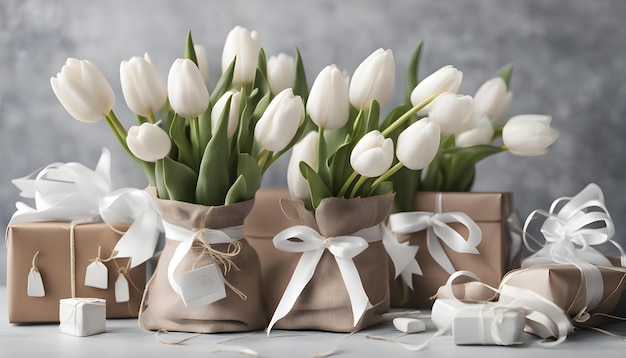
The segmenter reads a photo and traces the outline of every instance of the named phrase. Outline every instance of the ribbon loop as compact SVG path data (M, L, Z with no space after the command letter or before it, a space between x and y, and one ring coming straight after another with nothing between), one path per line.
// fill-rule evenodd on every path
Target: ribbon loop
M393 214L389 218L389 224L392 232L399 234L410 234L426 230L428 251L435 261L447 272L452 275L455 269L444 250L441 242L445 243L449 248L456 252L463 253L477 254L480 252L476 248L482 239L482 232L478 226L467 214L460 212L437 213L427 212L406 212ZM466 227L469 233L467 240L449 225L451 223L459 223Z
M357 269L352 259L361 253L369 246L368 242L376 241L381 239L381 229L379 225L363 229L352 235L325 238L315 230L306 226L301 225L288 228L280 232L272 239L276 248L289 252L302 252L300 259L267 328L268 335L276 322L287 315L292 309L301 293L310 281L323 254L326 249L334 256L346 287L351 304L353 315L353 323L355 327L366 310L372 307L364 288Z

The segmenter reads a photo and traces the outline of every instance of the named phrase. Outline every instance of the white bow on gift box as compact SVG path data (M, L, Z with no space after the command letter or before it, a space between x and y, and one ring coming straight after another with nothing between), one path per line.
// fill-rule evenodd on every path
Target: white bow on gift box
M478 226L467 214L460 212L450 212L442 213L442 193L437 193L437 212L407 212L392 214L389 218L389 229L384 232L383 243L394 265L396 277L401 276L409 288L413 289L412 274L422 275L422 271L414 256L418 250L418 246L412 246L407 242L399 244L394 234L410 234L426 230L426 241L428 251L433 258L447 273L453 274L456 270L444 250L441 242L445 243L452 250L459 253L480 254L476 248L482 239L482 231ZM468 238L466 239L451 227L449 223L460 223L468 229Z
M614 267L606 256L592 246L610 244L617 248L620 254L621 267L626 267L626 255L622 247L612 239L615 233L615 228L604 201L604 196L598 185L591 183L574 197L562 197L553 201L548 212L536 210L529 215L524 225L522 237L525 244L529 250L534 251L528 240L529 236L528 231L531 223L538 215L546 218L541 227L540 231L545 240L544 246L522 262L522 268L536 265L550 263L573 264L581 271L584 277L586 294L586 306L579 314L577 319L584 320L590 318L586 312L591 310L599 304L602 298L603 288L603 278L597 266L608 267Z
M113 191L110 173L111 163L111 156L108 149L104 148L94 171L79 163L53 163L27 176L12 181L21 191L20 196L26 198L35 200L35 206L31 207L23 202L16 202L17 211L13 215L7 227L11 225L24 222L69 221L74 225L84 223L103 221L111 226L116 223L129 223L129 227L113 249L114 257L130 257L130 267L134 268L151 258L154 253L161 229L159 215L149 196L144 190L128 188ZM74 297L74 286L71 293Z

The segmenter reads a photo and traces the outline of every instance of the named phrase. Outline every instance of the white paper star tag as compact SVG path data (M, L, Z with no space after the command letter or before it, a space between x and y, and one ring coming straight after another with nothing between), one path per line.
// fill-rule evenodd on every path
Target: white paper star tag
M97 260L87 266L86 270L85 281L85 286L89 286L104 289L108 289L108 269L101 261Z
M41 275L39 271L32 267L28 275L27 286L27 295L30 297L45 297L45 292L44 287Z
M126 278L123 274L120 274L116 280L115 285L115 298L117 303L126 302L128 302L130 298L129 291L129 284Z
M215 263L187 272L175 278L180 287L184 304L189 308L198 308L212 303L226 297L225 286L221 272Z

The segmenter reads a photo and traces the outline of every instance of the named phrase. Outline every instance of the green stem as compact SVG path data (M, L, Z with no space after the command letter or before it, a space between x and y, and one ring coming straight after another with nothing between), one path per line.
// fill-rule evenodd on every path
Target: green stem
M318 158L316 171L317 171L319 175L322 171L322 167L325 163L324 162L326 158L325 157L325 153L322 149L325 144L324 132L324 128L323 127L319 127L318 132L318 153L317 160Z
M437 96L433 95L423 102L413 107L397 119L388 127L382 132L383 136L387 137L395 130L420 110L422 109L432 102Z
M353 188L349 197L350 198L354 198L357 193L359 189L365 182L370 177L361 176Z
M106 120L111 122L112 127L113 125L112 130L124 139L124 143L125 143L125 139L127 135L126 129L124 127L120 122L113 111L112 109L105 117Z
M197 164L198 169L202 159L204 148L201 148L200 130L199 126L198 117L188 119L190 122L191 140L193 156L193 163Z
M338 194L338 197L343 197L347 191L352 182L355 180L358 175L359 174L355 171L352 172L352 173L343 185L340 190Z
M261 168L261 172L262 174L266 172L276 160L280 158L284 152L285 151L282 151L273 155L265 162L264 167Z
M395 164L395 165L382 175L373 182L369 194L371 195L376 187L386 180L398 171L404 166L401 162L399 162Z
M149 118L150 123L155 124L157 123L156 118L154 113L152 113Z
M271 152L265 149L263 149L257 154L256 159L258 165L261 170L261 173L264 173L269 167L273 162L270 157L271 153ZM267 163L270 162L270 164Z

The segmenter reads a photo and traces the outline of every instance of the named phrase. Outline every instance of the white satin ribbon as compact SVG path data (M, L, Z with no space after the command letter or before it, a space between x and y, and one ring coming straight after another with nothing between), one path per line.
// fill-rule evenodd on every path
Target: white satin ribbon
M178 267L184 258L189 252L195 240L203 240L207 245L218 244L228 244L233 243L243 238L243 225L219 229L210 229L192 230L169 223L163 220L163 226L165 230L165 235L168 239L180 242L173 255L168 267L168 280L173 290L182 298L182 291L174 276L175 271Z
M554 337L557 340L549 342L542 342L543 345L548 346L558 345L566 339L568 334L573 331L573 327L569 318L562 309L552 302L538 294L530 290L513 286L507 284L508 280L508 275L503 279L498 289L492 287L481 282L479 278L473 273L469 271L457 271L449 277L444 287L448 297L459 301L459 299L453 295L452 286L453 282L458 278L463 276L471 278L500 295L497 302L490 303L494 308L494 313L498 312L502 314L507 310L516 310L522 312L526 318L526 326L525 330L542 338ZM502 335L492 325L491 330L492 336L496 342L502 342ZM453 317L451 316L448 321L451 324ZM494 315L494 324L496 323Z
M268 326L267 333L268 335L276 322L287 315L292 309L301 293L312 278L319 262L326 248L334 256L340 271L351 302L353 317L353 325L356 326L366 310L373 307L365 291L357 269L352 259L368 248L370 242L381 240L381 229L379 225L363 229L349 236L339 236L326 238L310 227L300 225L288 228L278 233L273 239L274 246L283 251L298 253L303 253ZM299 241L293 241L289 239L299 239Z
M622 266L626 267L626 255L620 245L611 239L615 233L614 225L606 207L601 189L595 184L591 183L575 196L558 198L552 204L548 213L538 210L533 211L527 218L523 228L523 240L527 248L533 252L532 246L528 243L528 228L532 220L539 215L546 218L541 227L541 232L545 240L544 246L522 262L522 268L545 263L574 264L583 273L586 295L586 306L579 316L588 317L585 312L594 308L601 302L603 290L603 282L601 273L596 266L613 267L609 260L600 252L591 246L607 243L614 245L620 252ZM558 211L557 207L563 202L567 202Z
M450 274L454 273L455 269L449 258L446 254L442 246L440 241L442 241L452 250L459 253L480 254L476 247L482 239L482 232L478 226L467 214L460 212L437 213L427 212L406 212L393 214L389 218L389 224L392 231L397 234L409 234L427 230L427 247L430 254L433 258L444 270ZM469 234L467 240L447 224L454 222L460 223L468 229Z
M383 244L388 255L394 265L395 273L395 278L401 276L403 280L411 290L414 290L412 276L414 275L423 275L422 271L415 257L420 247L416 245L409 245L408 241L401 243L399 242L393 232L386 226L382 224L383 236Z
M17 210L13 215L7 227L13 224L24 222L67 221L74 223L96 222L102 220L111 226L116 223L129 223L130 227L113 249L117 253L115 257L131 257L131 268L144 262L153 255L159 236L159 226L158 213L147 193L143 190L127 188L113 191L110 177L111 157L109 150L104 148L94 171L79 163L53 163L25 177L12 180L21 191L20 196L36 200L34 209L21 201L16 203Z

